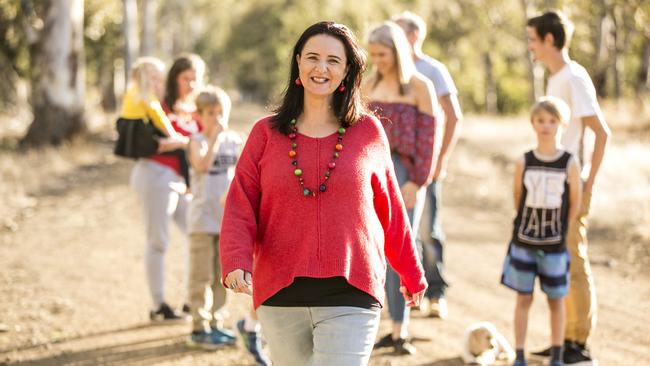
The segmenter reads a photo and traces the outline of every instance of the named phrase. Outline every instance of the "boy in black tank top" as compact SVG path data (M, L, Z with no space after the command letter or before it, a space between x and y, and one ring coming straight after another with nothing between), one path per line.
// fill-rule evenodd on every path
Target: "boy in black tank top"
M501 283L517 292L517 301L515 311L515 342L517 357L514 366L526 366L524 347L529 310L532 303L535 278L539 277L542 291L547 294L551 317L551 342L552 346L550 366L561 366L564 333L565 311L563 299L568 291L568 279L569 257L565 244L567 228L578 213L581 191L578 162L571 154L560 149L558 139L561 127L568 120L569 108L563 101L552 97L545 97L538 100L531 112L531 123L537 138L537 148L528 152L517 162L515 171L514 198L517 215L514 221L513 232L503 269Z

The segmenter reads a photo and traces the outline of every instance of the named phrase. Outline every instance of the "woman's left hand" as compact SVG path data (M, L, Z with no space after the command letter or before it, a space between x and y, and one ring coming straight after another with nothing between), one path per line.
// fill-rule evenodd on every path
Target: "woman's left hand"
M236 269L229 273L224 280L224 284L230 289L236 293L242 293L247 294L252 296L252 274L249 272L242 269Z
M402 194L403 200L407 209L412 209L415 205L418 191L420 187L413 182L408 181L404 184L400 188Z
M409 292L405 286L401 286L400 291L403 295L406 301L406 305L409 307L418 306L423 298L425 293L425 290L412 294Z

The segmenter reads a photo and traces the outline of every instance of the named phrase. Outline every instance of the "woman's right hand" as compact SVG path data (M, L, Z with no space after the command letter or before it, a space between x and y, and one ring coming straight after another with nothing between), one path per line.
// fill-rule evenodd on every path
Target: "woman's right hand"
M242 293L247 294L252 296L252 274L249 272L241 269L237 269L227 274L224 283L226 287L230 289L236 293Z

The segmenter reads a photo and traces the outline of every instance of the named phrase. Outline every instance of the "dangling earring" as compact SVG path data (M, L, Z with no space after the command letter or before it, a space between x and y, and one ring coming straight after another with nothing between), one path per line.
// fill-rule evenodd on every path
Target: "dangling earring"
M342 93L344 92L346 88L344 84L344 82L342 82L338 89L338 91Z
M299 77L295 80L295 85L300 86L302 86L302 82Z

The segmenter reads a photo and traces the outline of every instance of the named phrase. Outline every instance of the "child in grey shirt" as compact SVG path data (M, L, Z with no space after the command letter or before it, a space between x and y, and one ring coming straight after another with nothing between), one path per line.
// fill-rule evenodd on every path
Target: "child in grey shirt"
M231 104L229 97L223 90L215 87L207 87L197 96L196 104L203 130L191 137L188 154L191 167L191 184L194 197L189 207L187 224L190 237L190 270L189 291L193 321L193 330L187 342L192 346L210 349L223 345L236 343L233 333L223 328L223 321L219 311L226 304L226 289L220 284L219 239L225 197L234 174L234 169L243 142L236 132L228 130L228 120Z

